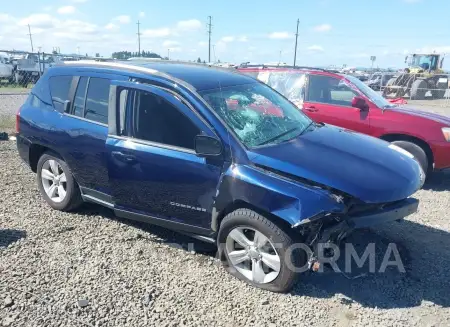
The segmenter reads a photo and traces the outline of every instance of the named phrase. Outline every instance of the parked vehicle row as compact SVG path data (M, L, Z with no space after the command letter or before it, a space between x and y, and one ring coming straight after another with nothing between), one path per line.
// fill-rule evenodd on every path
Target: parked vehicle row
M393 144L346 129L322 123L322 115L333 108L352 108L347 120L355 130L363 130L361 121L372 115L377 100L355 88L357 82L342 76L313 71L290 74L289 84L271 71L253 73L268 73L266 83L280 90L274 83L282 82L292 102L262 82L238 72L208 66L157 62L119 63L81 62L64 63L51 68L39 80L17 115L17 145L20 156L36 174L40 192L49 205L58 210L74 210L86 200L111 208L117 216L164 226L216 244L225 267L233 275L252 285L271 291L284 292L292 287L298 275L297 269L317 262L318 244L330 242L337 243L355 229L401 219L417 210L418 201L411 197L424 183L424 173L412 155ZM312 252L292 251L297 243L310 245ZM377 115L401 115L390 107ZM292 103L298 100L303 102L304 112Z
M429 173L434 169L444 169L450 167L450 118L429 112L415 110L399 106L391 103L358 79L349 75L333 73L326 70L316 69L300 69L268 67L239 68L242 73L250 75L264 82L285 96L302 110L308 116L315 121L334 125L382 139L398 146L409 152L417 159L425 173Z
M10 62L9 57L4 54L0 53L0 80L6 80L10 82L12 81L14 68L13 64Z

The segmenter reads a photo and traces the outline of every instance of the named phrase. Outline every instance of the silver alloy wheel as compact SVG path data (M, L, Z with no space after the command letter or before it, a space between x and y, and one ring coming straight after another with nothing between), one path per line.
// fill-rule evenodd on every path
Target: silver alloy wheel
M270 283L279 275L281 266L280 261L280 257L271 241L262 233L251 227L244 227L240 226L231 230L226 239L226 253L230 263L233 267L248 279L253 282L261 284Z
M53 202L60 203L65 199L67 190L67 181L66 176L59 163L55 160L50 159L44 162L42 166L41 173L41 179L43 187L47 195Z

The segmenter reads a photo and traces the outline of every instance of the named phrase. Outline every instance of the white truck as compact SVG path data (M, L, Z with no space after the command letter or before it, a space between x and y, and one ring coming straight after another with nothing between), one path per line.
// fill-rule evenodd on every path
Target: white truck
M47 56L39 54L30 53L25 55L24 59L18 59L16 69L14 76L14 81L18 84L23 84L23 85L36 82L45 71L54 61L52 56Z
M11 82L13 79L14 66L13 65L10 61L10 60L9 56L5 53L0 53L0 80L4 81L5 80L9 82Z

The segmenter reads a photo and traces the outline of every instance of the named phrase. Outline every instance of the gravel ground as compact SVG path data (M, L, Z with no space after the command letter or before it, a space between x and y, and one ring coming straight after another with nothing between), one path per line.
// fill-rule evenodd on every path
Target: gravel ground
M359 231L347 240L363 250L369 242L375 243L377 251L376 266L378 271L388 244L395 242L407 272L403 273L394 268L382 273L367 274L367 266L346 275L326 270L322 273L306 273L290 294L274 294L251 288L227 274L214 259L214 250L187 237L152 226L138 224L115 218L110 211L95 205L88 205L77 213L64 213L52 210L39 195L35 181L35 176L18 158L13 141L0 142L0 289L0 317L4 326L276 326L450 326L450 274L450 215L448 210L450 203L450 173L437 173L417 196L421 201L420 210L405 221L376 229Z
M11 133L14 131L15 119L15 115L18 109L23 103L26 99L28 95L26 90L21 91L13 89L6 89L0 88L0 132L4 132Z
M387 268L386 272L369 273L367 265L344 275L327 269L322 273L305 273L290 294L275 294L252 288L230 276L215 260L215 251L211 247L182 235L159 228L115 218L110 210L94 205L87 205L76 213L64 213L52 210L39 195L34 174L19 160L14 141L0 141L0 323L4 326L287 326L450 326L450 212L450 172L436 173L416 197L420 199L419 211L403 222L381 226L375 229L358 231L348 239L361 253L370 242L376 245L376 266L378 271L389 243L394 243L398 249L406 271L401 273L394 267Z

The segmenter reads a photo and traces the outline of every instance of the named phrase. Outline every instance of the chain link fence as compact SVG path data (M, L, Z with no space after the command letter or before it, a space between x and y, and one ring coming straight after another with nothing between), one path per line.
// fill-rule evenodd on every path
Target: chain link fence
M15 120L15 115L18 109L26 99L31 89L43 74L53 65L59 62L68 61L73 61L82 59L81 57L77 58L58 54L41 52L35 53L8 51L1 51L0 59L0 132L4 131L11 132L14 130Z
M403 99L412 104L416 103L422 105L450 108L450 74L433 74L391 73L373 73L366 83L370 87L376 91L381 92L384 97L388 99Z

